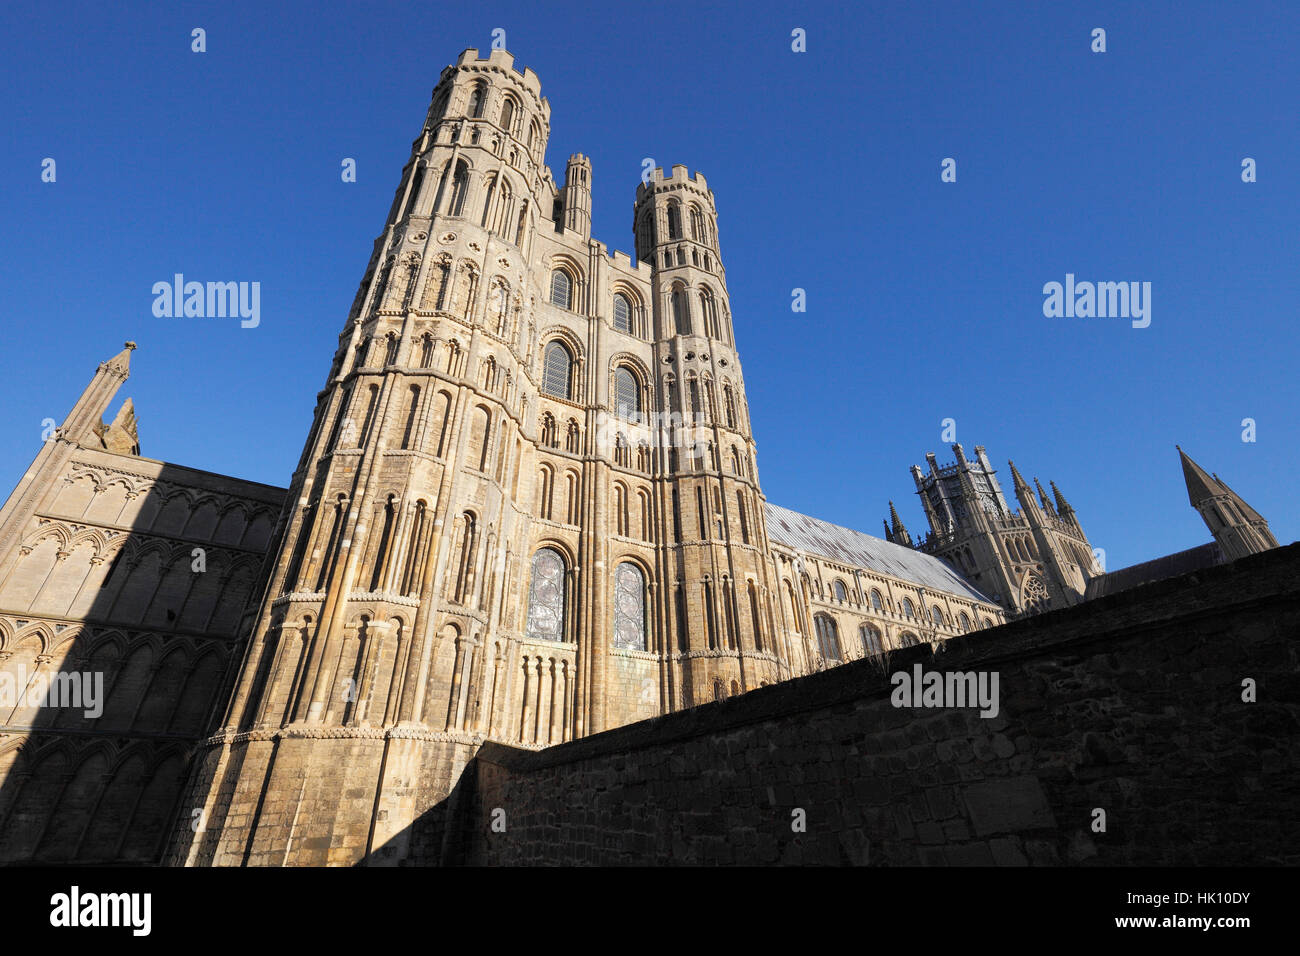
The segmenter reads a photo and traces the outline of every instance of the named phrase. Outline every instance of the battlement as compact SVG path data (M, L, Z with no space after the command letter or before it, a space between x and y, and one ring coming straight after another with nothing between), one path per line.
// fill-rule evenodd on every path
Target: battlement
M585 166L589 168L591 167L590 159L581 153L574 153L570 155L568 162L571 165L576 164Z
M644 272L648 278L652 268L650 264L640 260L634 260L627 254L619 250L615 250L608 256L616 267L636 272Z
M544 115L549 123L550 103L541 93L541 84L540 79L531 67L526 67L521 71L514 66L514 55L504 50L491 50L486 58L480 58L478 48L468 48L459 55L455 64L455 68L467 68L488 69L510 74L539 100Z
M637 188L636 198L638 203L652 191L656 188L666 185L678 186L688 183L694 186L707 195L712 204L713 198L712 192L708 187L706 178L702 173L697 171L693 176L689 173L688 167L682 164L676 164L671 167L669 175L665 177L663 167L657 167L652 171L649 184L643 181Z

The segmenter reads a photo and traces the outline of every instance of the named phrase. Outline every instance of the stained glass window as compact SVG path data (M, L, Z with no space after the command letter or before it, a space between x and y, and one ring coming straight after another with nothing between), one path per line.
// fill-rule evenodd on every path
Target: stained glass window
M527 635L531 640L564 641L565 591L565 562L560 553L550 548L541 548L533 557L527 621Z
M646 651L645 602L644 577L639 567L631 563L624 563L618 566L615 577L614 612L614 646Z

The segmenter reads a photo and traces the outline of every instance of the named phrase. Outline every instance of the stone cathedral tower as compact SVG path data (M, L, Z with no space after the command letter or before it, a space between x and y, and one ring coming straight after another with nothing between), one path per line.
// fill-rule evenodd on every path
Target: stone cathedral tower
M534 73L516 71L509 53L468 51L444 71L343 331L266 565L264 589L225 715L200 749L170 859L195 865L436 861L438 818L467 761L487 738L527 747L544 746L792 676L773 610L765 514L718 243L716 208L704 178L678 166L637 189L634 217L637 262L591 238L591 162L572 155L561 187L543 163L551 111Z
M1029 613L1081 603L1089 580L1102 573L1076 514L1053 481L1051 498L1035 478L1037 497L1013 464L1009 464L1019 511L1010 509L984 448L976 445L976 459L969 460L960 444L954 444L955 463L940 466L934 454L927 454L928 472L912 466L915 485L931 529L926 539L915 546L947 561L1012 614ZM887 539L911 547L912 541L891 504L891 522L885 524Z

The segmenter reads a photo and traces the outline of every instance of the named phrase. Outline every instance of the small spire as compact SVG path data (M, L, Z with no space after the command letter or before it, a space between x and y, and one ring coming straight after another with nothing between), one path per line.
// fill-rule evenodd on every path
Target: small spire
M891 500L889 503L890 507L890 513L893 529L896 531L902 529L902 522L896 510L895 503Z
M130 355L132 351L136 349L136 343L132 341L126 341L123 350L104 364L107 369L117 372L124 378L129 376Z
M1194 508L1198 508L1204 501L1224 494L1218 482L1209 475L1183 451L1180 447L1175 445L1179 452L1190 503Z
M890 513L892 522L892 526L887 535L887 539L895 543L911 546L912 542L911 538L897 512L894 502L890 501Z
M1056 503L1057 510L1062 514L1068 514L1074 511L1057 487L1053 481L1048 481L1053 491Z
M1013 477L1014 485L1017 491L1023 488L1027 491L1028 486L1014 464L1013 460L1007 460Z
M1039 480L1035 476L1034 484L1038 493L1041 504L1046 511L1053 511L1053 508Z

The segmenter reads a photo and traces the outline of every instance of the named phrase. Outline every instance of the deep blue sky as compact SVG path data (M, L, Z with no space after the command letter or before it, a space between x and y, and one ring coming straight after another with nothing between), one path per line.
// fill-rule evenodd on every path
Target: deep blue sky
M1281 542L1298 538L1291 494L1297 463L1300 146L1300 4L1183 2L1159 3L705 4L214 4L8 4L1 11L0 232L8 373L0 381L0 494L11 489L38 449L42 418L62 420L99 361L136 339L132 380L144 455L269 483L287 484L340 331L440 71L468 46L486 51L500 26L519 67L533 67L553 108L548 164L560 173L570 152L593 159L593 233L613 248L632 250L631 209L643 157L704 172L718 199L720 237L766 495L773 502L876 534L892 497L914 533L925 529L908 468L930 450L950 461L939 423L952 416L965 448L984 443L1010 488L1005 462L1061 486L1111 569L1196 545L1210 536L1187 502L1174 443L1224 478L1269 520ZM1041 286L1070 272L1082 279L1153 283L1152 326L1138 331L1123 319L1045 319ZM172 276L262 283L261 327L243 330L236 319L154 319L150 286ZM340 182L341 158L358 159L359 183ZM940 183L942 158L958 159L958 183ZM1089 51L1092 27L1106 28L1108 53ZM190 29L206 28L208 52L190 52ZM791 288L807 289L808 312L790 312ZM1241 182L1240 161L1257 159L1258 183ZM790 51L792 28L806 29L808 53ZM39 181L45 156L57 159L57 183ZM1240 440L1244 417L1257 420L1257 442Z

